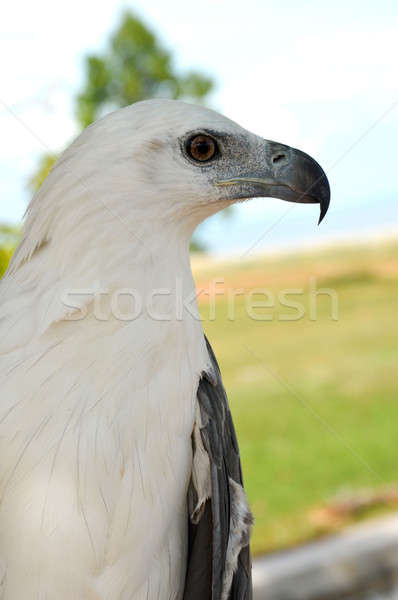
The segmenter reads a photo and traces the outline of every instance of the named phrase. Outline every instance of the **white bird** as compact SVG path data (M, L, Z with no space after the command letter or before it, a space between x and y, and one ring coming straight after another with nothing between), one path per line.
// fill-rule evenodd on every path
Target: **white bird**
M216 361L204 336L197 308L189 258L189 240L194 229L203 219L236 201L257 196L273 196L292 201L320 203L322 217L330 201L327 179L317 163L300 151L258 137L210 109L169 100L151 100L120 109L88 127L63 153L27 209L23 238L0 285L0 575L2 600L92 600L247 599L251 597L249 538L251 518L243 489L237 444Z

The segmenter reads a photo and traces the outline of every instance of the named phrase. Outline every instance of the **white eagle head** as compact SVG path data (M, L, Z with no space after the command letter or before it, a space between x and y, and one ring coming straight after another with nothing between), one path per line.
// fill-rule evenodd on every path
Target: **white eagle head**
M305 153L282 144L260 138L223 116L204 107L171 100L150 100L137 103L112 113L89 126L62 154L28 208L24 239L14 258L11 269L16 268L31 257L35 250L45 244L49 245L61 264L65 263L67 250L76 261L75 249L85 252L110 248L112 238L134 241L140 246L139 253L146 247L161 253L174 244L187 246L194 228L208 216L237 201L254 197L274 197L295 202L320 203L322 219L329 205L330 193L328 181L320 166Z

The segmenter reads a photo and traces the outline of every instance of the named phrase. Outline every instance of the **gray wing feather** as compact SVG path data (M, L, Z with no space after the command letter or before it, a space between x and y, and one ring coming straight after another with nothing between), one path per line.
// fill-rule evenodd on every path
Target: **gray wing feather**
M198 523L189 522L189 541L187 573L183 600L252 600L251 564L250 551L247 538L241 540L239 555L227 596L225 590L225 575L228 568L228 544L231 534L231 516L234 512L232 483L243 485L239 450L232 418L218 365L210 345L206 339L207 347L211 361L211 370L203 374L199 384L197 395L202 421L201 436L210 460L211 480L211 498L207 501ZM249 527L252 522L249 511L244 517ZM191 484L189 494L195 494Z

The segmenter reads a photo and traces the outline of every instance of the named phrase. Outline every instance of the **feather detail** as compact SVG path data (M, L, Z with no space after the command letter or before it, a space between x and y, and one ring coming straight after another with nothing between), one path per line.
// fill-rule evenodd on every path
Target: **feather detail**
M211 366L204 372L200 381L197 395L200 414L197 418L192 435L194 453L198 449L197 464L202 465L200 470L195 464L195 457L188 498L188 505L190 509L190 538L184 600L252 600L251 567L249 544L252 519L242 484L242 477L238 446L232 419L216 359L208 341L206 340ZM205 471L206 462L201 457L202 445L208 457L208 472ZM202 444L198 443L197 427L200 427ZM204 495L204 489L210 498L203 504ZM211 488L209 495L207 484L209 473Z
M193 457L191 488L189 495L189 510L191 521L196 525L199 521L205 508L206 501L211 495L210 463L209 458L204 446L200 431L201 427L201 417L198 404L196 407L196 415L194 427L192 435Z
M225 568L223 583L222 600L228 600L231 588L232 580L238 564L238 557L242 549L248 545L250 541L251 528L253 523L253 519L243 487L237 483L230 477L229 482L231 498L231 510L229 535Z

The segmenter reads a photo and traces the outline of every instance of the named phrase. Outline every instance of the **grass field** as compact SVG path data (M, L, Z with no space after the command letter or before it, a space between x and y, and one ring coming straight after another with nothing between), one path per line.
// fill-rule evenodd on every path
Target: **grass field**
M218 295L212 310L205 291L199 297L203 325L218 358L235 420L240 444L246 485L255 518L253 549L257 553L291 545L326 532L345 523L319 518L322 507L334 501L339 494L386 487L398 481L398 240L293 254L289 256L226 261L198 261L193 268L198 288L209 289L214 279L224 279L224 284L216 283L216 290L244 288L245 294L235 295L235 319L226 293ZM304 302L305 315L299 320L280 320L280 316L297 315L297 310L276 304L276 308L256 308L252 313L272 320L255 320L249 316L246 306L249 291L255 288L266 288L275 295L284 288L302 288L304 293L293 298ZM331 297L322 294L316 298L317 316L309 315L309 287L316 285L317 289L326 287L335 290L338 302L337 321L331 317ZM265 300L259 293L254 299Z

